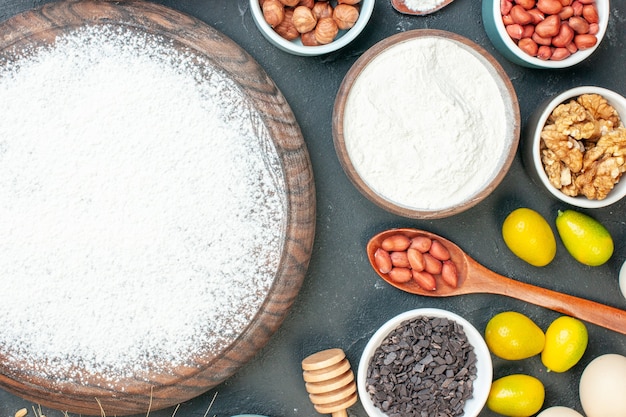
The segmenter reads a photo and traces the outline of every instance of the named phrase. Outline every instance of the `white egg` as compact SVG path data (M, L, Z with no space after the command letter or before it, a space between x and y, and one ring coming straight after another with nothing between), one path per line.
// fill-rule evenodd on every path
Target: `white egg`
M583 417L582 415L573 409L561 406L554 406L544 410L535 417Z
M626 261L625 261L622 266L619 273L619 283L620 289L624 297L626 298Z
M584 412L587 417L622 417L626 416L626 357L618 354L606 354L596 358L587 365L580 379L579 390L580 399Z

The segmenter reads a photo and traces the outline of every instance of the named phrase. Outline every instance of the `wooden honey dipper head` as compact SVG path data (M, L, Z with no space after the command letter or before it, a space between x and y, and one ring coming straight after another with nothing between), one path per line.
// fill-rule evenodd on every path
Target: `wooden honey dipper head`
M347 417L346 409L357 402L357 391L352 370L343 350L335 348L318 352L309 356L302 361L303 377L309 397L315 408L320 414L330 414L334 417Z

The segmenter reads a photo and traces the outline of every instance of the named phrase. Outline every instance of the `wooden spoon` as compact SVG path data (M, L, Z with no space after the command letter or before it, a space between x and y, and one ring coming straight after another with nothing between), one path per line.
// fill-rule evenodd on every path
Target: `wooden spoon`
M356 385L350 364L343 350L336 348L318 352L309 356L302 361L303 377L309 397L315 408L320 414L332 414L332 417L347 417L347 408L356 403L358 398Z
M391 0L391 3L394 9L399 12L404 14L415 15L427 15L435 12L450 4L454 0L445 0L441 1L438 5L431 9L422 11L418 10L414 10L410 8L405 4L405 0Z
M371 238L367 246L367 253L370 263L379 276L392 285L397 288L410 293L433 297L443 297L474 293L484 293L505 295L553 310L609 329L626 335L626 311L584 299L535 286L502 276L488 269L473 259L454 243L438 235L422 230L405 228L388 230L380 233ZM458 284L456 288L446 284L438 278L437 289L433 291L425 290L412 280L405 283L394 282L388 275L379 271L374 260L374 253L380 247L384 239L395 234L402 234L412 239L417 236L425 236L442 243L449 251L458 273Z

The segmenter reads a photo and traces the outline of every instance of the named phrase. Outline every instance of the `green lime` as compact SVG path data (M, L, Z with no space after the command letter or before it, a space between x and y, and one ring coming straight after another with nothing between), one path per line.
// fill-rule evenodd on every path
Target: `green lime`
M593 218L585 214L572 210L567 210L563 211L559 211L556 220L556 228L565 247L570 254L578 261L586 265L593 266L598 266L607 262L613 254L614 248L614 244L611 236L608 230L599 222Z

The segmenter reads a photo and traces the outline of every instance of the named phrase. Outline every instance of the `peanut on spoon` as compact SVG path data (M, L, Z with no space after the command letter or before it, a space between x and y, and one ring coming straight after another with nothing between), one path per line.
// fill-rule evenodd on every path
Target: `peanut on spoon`
M476 293L483 293L505 295L556 311L626 335L626 311L599 303L532 285L497 274L477 262L454 243L440 236L423 230L405 228L384 231L371 238L367 246L367 255L372 266L380 277L397 288L410 293L435 297L442 297ZM431 240L431 247L428 251L433 255L432 242L438 241L446 251L439 253L439 248L433 251L441 258L449 255L449 259L441 260L441 273L429 272L424 264L424 272L429 273L430 277L424 274L406 281L392 279L394 274L382 273L379 269L374 255L378 249L383 247L383 241L391 251L406 250L425 237ZM451 266L446 271L447 279L443 277L444 272L443 265L446 261ZM411 241L407 249L406 239L395 237L400 234Z

